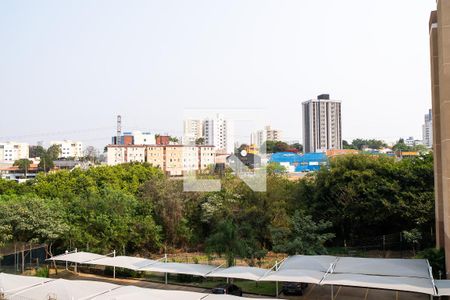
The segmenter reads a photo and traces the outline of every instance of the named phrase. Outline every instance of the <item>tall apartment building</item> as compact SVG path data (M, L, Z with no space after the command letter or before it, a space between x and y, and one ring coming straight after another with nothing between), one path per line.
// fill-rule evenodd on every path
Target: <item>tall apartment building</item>
M433 138L435 185L436 243L437 248L445 248L447 279L450 274L450 42L450 0L437 0L437 10L431 13L429 25L430 39L431 69L432 102L433 132Z
M429 148L432 148L433 144L433 137L432 118L432 110L430 109L428 113L424 115L424 123L422 126L422 141L425 146Z
M28 159L29 157L29 146L27 143L7 142L5 143L0 143L0 163L12 163L17 160L22 159Z
M114 165L131 162L146 162L158 167L170 176L181 176L191 171L195 171L204 170L215 163L215 150L213 146L168 145L107 145L107 165Z
M50 145L56 145L60 146L61 151L59 157L60 158L73 158L77 159L82 157L83 155L83 146L82 142L69 140L64 140L62 141L52 141L51 140Z
M191 144L195 144L196 140L203 137L203 120L197 119L188 119L184 121L183 135L182 142L183 144L187 145Z
M234 130L232 121L225 119L223 115L218 114L213 118L204 120L203 125L203 136L207 145L214 145L217 151L226 153L230 154L234 152L234 136L233 132Z
M259 130L251 134L250 140L251 144L253 144L259 147L266 141L281 141L282 139L282 132L281 130L273 129L269 126L265 126L263 130Z
M342 149L341 107L341 101L331 100L328 94L322 94L315 99L309 100L302 103L303 125L303 140L305 153L314 152L322 152L333 149Z

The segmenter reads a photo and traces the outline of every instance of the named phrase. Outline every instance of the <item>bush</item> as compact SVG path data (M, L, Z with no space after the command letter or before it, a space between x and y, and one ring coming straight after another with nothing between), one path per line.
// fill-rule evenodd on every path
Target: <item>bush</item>
M428 259L429 262L432 268L434 278L439 279L442 277L442 279L445 279L445 254L444 249L429 248L422 251L417 254L416 258Z
M49 271L48 267L43 267L39 268L35 270L35 274L37 277L41 277L48 278L49 276Z

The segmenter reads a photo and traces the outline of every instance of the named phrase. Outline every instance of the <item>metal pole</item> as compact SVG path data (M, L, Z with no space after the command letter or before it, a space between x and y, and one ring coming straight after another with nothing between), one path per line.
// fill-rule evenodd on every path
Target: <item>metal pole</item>
M77 273L77 264L75 261L75 273ZM77 248L75 248L75 253L77 253Z
M113 277L115 280L116 276L116 268L114 265L113 270ZM113 253L113 257L116 257L116 250L114 250Z
M331 300L334 300L334 288L332 284L331 287Z
M66 259L65 265L65 269L68 270L68 262ZM65 252L66 256L68 254L68 250L66 250Z
M23 245L22 248L22 273L24 273L25 269L25 257L24 253L25 249L25 245Z
M278 281L276 281L276 298L278 298L279 292L279 288ZM278 261L276 261L275 267L275 271L278 271Z
M168 273L165 273L165 283L167 286L168 282ZM165 254L164 260L165 258L165 263L167 263L167 254Z

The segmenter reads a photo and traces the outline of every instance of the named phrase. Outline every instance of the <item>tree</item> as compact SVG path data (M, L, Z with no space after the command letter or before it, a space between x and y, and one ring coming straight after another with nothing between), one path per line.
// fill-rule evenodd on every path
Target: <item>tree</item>
M83 160L85 160L93 163L97 163L99 155L97 149L94 149L96 148L92 146L88 146L84 151L84 155Z
M321 221L317 223L313 221L312 216L306 214L301 210L297 210L293 216L289 227L284 227L278 228L272 227L271 232L273 239L274 247L273 245L273 250L277 252L287 253L291 255L298 254L304 254L308 255L319 254L325 254L326 250L324 244L335 236L334 234L326 231L331 230L332 223L328 221Z
M195 144L198 145L204 145L205 143L205 138L203 137L199 137L201 138L197 138L195 141Z
M19 159L14 162L14 166L17 166L22 173L23 171L25 179L27 178L27 174L30 166L32 163L32 161L28 159Z
M40 159L39 168L47 172L54 167L54 161L58 158L61 153L61 149L59 145L51 145L46 151L43 147L39 146L37 147L41 147L36 149L36 154L39 155Z
M68 230L68 226L64 219L64 210L59 201L50 202L34 196L0 196L0 237L7 240L0 240L0 243L10 240L21 242L30 242L47 243L49 246L49 251L51 254L52 244L63 237Z
M238 235L237 226L231 220L227 219L220 222L214 231L206 241L206 251L210 253L214 252L220 255L224 254L226 258L227 262L227 266L233 266L236 256L242 256L245 250L243 242Z
M299 152L303 152L303 145L299 143L295 143L291 145L290 146L291 149L296 149L298 153Z
M400 138L397 142L393 147L392 149L395 151L412 151L412 147L406 145L403 138Z

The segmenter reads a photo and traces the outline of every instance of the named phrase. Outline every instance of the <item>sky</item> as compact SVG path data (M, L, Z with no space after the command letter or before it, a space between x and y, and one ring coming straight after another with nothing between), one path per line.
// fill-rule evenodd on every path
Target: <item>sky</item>
M0 5L0 141L11 140L32 143L62 139L74 139L101 148L110 142L110 137L115 134L116 115L121 114L123 130L140 130L181 136L185 111L199 109L253 109L265 112L264 119L268 125L282 130L285 140L301 140L301 103L326 92L342 103L343 139L350 140L357 138L376 138L388 141L411 136L420 139L424 115L431 106L428 28L429 13L436 5L435 0L380 0L376 1L360 0L133 0L63 0L1 0ZM246 130L242 128L237 138L240 142L248 142Z

